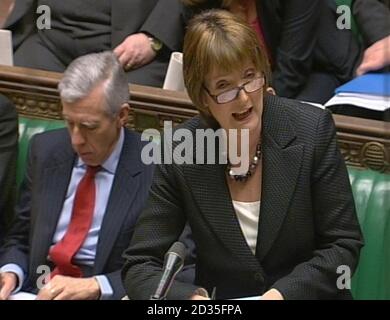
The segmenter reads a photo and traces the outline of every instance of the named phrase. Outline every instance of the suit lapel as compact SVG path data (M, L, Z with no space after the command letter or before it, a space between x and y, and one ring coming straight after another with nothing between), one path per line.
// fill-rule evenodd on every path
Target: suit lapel
M230 194L226 181L225 174L225 165L190 165L184 167L186 177L192 190L193 194L202 214L210 224L212 229L223 244L227 248L232 252L233 256L237 257L244 263L253 269L257 270L262 269L257 260L250 250L244 237L240 226L234 211Z
M52 165L44 169L41 179L42 183L42 190L38 192L41 194L39 210L40 208L40 212L37 212L37 219L34 224L34 236L32 240L31 252L30 256L39 264L43 261L45 261L53 238L63 205L70 180L74 162L75 160L75 154L69 144L62 149L55 157L52 162Z
M120 158L115 175L109 199L99 235L99 237L94 268L94 273L100 273L103 269L111 251L123 225L123 222L128 215L132 205L136 201L135 197L139 187L140 180L136 177L141 170L140 157L140 153L134 151L140 149L136 144L136 137L125 130L125 138Z
M269 251L278 235L289 207L295 188L301 166L301 161L303 153L303 145L293 143L296 137L294 129L291 126L287 115L281 106L277 105L273 96L266 99L265 109L263 117L263 175L262 192L256 255L257 255L261 262Z
M246 242L234 210L230 193L227 185L225 173L226 168L226 164L209 164L199 165L195 164L183 166L186 178L196 201L202 214L209 223L212 229L225 247L231 251L233 255L254 270L261 270L261 267ZM219 153L218 144L215 147L215 163L219 163L218 157ZM208 128L201 120L198 129L206 129ZM205 146L204 153L204 159L208 159L207 150ZM200 151L195 149L194 156Z

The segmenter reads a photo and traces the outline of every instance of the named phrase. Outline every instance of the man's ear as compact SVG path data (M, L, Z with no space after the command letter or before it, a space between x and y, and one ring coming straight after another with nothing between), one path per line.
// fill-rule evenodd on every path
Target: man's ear
M271 95L276 95L276 93L273 87L267 87L266 92Z
M130 109L130 105L127 103L126 103L122 104L122 105L118 115L119 121L119 123L121 127L126 125L128 121L128 118Z

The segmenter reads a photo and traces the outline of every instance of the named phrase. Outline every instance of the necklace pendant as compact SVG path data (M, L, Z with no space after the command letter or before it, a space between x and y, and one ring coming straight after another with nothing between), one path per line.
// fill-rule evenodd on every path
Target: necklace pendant
M244 181L244 182L248 180L248 178L252 176L254 173L259 162L259 160L261 156L261 146L260 142L259 142L256 148L256 153L252 160L252 161L249 165L248 171L244 174L240 175L240 174L235 175L231 165L229 161L227 167L227 173L229 177L235 181L240 181L240 182Z

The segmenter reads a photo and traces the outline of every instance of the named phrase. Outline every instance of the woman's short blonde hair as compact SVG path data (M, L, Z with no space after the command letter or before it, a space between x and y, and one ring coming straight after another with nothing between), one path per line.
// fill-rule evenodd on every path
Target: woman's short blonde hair
M251 27L239 18L227 11L218 9L213 9L201 13L193 18L190 22L184 39L183 56L183 70L184 80L189 96L201 114L209 122L213 123L213 118L207 106L204 105L202 96L205 94L204 86L204 82L207 75L215 68L224 72L230 72L239 68L244 68L243 64L250 60L258 71L265 75L265 83L264 90L267 88L270 75L270 68L264 48L259 43L257 35Z
M182 0L182 4L183 3L188 6L198 6L207 4L208 1L206 0ZM219 3L222 8L228 8L234 2L239 2L239 0L219 0Z

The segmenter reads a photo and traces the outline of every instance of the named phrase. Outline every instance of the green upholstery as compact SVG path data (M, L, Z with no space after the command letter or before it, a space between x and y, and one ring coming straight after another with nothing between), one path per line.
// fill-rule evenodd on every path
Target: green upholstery
M17 166L17 184L20 185L25 171L27 154L28 150L28 146L30 139L34 134L58 128L66 127L63 120L36 119L19 116L19 150Z
M365 246L362 250L358 268L352 280L352 293L356 299L390 299L390 188L390 175L368 170L361 170L349 167L350 179L355 199L358 216L363 232L365 240ZM19 117L19 128L20 134L17 180L20 184L25 170L28 145L31 136L37 133L58 128L64 127L65 123L59 120L37 119Z
M363 170L348 168L359 221L364 235L365 245L361 252L358 268L352 280L352 292L355 299L390 299L390 175L368 170Z

